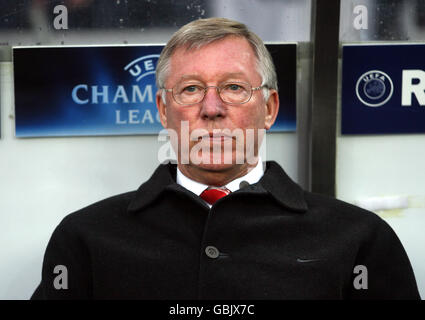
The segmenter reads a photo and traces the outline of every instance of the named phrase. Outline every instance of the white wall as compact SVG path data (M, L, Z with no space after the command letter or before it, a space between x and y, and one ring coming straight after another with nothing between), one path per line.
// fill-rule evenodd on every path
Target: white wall
M402 135L350 136L338 136L337 141L336 180L337 197L345 201L356 204L363 200L377 197L391 199L407 199L407 207L393 210L375 210L395 231L403 244L413 267L422 299L425 298L425 198L425 135L406 134ZM394 289L398 288L396 283L394 283Z
M43 255L49 239L54 229L64 216L91 203L113 195L137 189L140 184L147 179L158 165L157 152L162 143L154 136L88 137L15 139L14 134L13 103L13 71L11 62L2 62L0 66L1 129L0 152L0 299L28 299L40 281ZM297 136L293 133L276 133L267 135L267 159L273 159L282 165L290 176L297 181L298 173L297 156Z

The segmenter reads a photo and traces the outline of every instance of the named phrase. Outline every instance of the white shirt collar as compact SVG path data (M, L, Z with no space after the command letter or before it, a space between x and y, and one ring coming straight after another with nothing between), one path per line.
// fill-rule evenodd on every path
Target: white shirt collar
M257 183L260 180L264 173L263 164L260 157L257 164L257 165L245 175L230 182L224 187L228 188L232 193L236 191L240 188L240 184L243 180L251 184ZM199 196L208 186L208 185L203 184L193 180L187 177L177 168L176 182L182 186L195 194Z

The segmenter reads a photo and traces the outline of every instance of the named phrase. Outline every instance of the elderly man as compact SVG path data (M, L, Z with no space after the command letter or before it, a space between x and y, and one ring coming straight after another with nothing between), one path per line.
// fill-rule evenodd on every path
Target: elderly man
M372 213L334 199L304 191L288 177L276 162L262 163L258 152L264 132L274 124L279 108L276 76L271 58L262 41L242 24L226 19L211 18L192 22L180 29L164 48L157 66L157 105L163 126L175 134L172 142L179 164L162 164L138 190L106 199L67 216L54 231L45 254L41 283L32 298L37 299L348 299L419 299L419 294L408 258L394 231L381 219ZM60 268L66 268L66 279L58 280Z

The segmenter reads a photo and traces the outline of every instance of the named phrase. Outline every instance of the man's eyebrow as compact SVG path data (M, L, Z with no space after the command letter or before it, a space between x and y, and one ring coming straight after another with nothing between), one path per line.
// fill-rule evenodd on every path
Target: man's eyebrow
M199 79L199 81L201 77L199 75L193 74L194 75L190 74L189 75L185 75L181 76L180 80L195 79Z
M231 73L226 73L220 76L221 79L236 77L246 76L244 73L240 72L235 72ZM201 80L201 76L197 74L187 74L189 75L185 75L181 76L180 80L195 79Z

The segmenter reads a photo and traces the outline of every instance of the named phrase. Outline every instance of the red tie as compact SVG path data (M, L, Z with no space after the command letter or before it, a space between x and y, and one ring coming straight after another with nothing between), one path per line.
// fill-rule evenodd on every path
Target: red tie
M212 205L218 200L223 197L229 194L231 191L224 187L210 187L206 189L201 193L200 197L208 203Z

